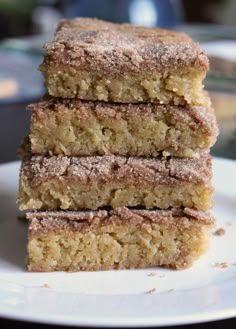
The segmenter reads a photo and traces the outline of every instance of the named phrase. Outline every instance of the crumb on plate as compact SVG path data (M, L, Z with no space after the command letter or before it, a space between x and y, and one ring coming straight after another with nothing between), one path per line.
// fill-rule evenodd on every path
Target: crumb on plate
M147 274L149 277L153 277L157 275L157 273L155 272L149 272L151 273Z
M147 294L152 294L156 292L156 288L153 288L149 290L148 289Z
M214 265L215 267L220 268L227 268L228 267L228 263L226 262L216 262Z
M218 236L222 236L225 235L226 232L224 228L220 228L216 229L216 231L214 233L214 235Z
M46 283L45 282L42 286L42 288L50 288L50 286Z

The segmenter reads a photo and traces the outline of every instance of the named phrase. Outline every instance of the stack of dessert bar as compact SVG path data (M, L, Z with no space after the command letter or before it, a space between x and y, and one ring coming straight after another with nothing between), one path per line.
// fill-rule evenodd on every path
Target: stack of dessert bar
M53 41L45 46L45 57L40 69L44 76L48 94L40 102L29 106L31 113L30 142L21 167L19 201L21 210L31 210L27 215L29 220L28 243L28 271L83 270L99 270L161 266L181 269L189 266L207 250L213 218L208 211L212 204L213 189L211 183L212 171L209 149L214 143L218 132L214 113L207 94L203 89L202 82L208 68L207 57L197 44L184 34L164 30L132 26L127 24L118 25L94 19L77 18L60 21Z

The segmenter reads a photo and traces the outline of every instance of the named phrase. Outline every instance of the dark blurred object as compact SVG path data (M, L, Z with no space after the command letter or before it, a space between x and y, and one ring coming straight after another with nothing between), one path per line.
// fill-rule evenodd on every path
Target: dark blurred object
M185 21L188 22L200 22L213 23L217 23L218 21L219 16L222 12L222 9L226 1L224 0L197 0L199 1L193 0L182 0L183 5L185 13Z
M27 133L29 129L30 115L25 109L28 104L27 102L18 102L16 103L11 103L3 105L0 105L0 163L18 160L17 151L19 147L23 137Z
M63 16L70 18L78 16L90 17L94 17L114 22L129 22L136 25L153 26L157 26L167 28L174 28L182 19L182 14L181 1L177 0L135 0L101 0L97 1L91 0L70 0L66 1L61 1Z
M217 119L220 130L220 134L216 144L213 149L215 155L236 159L236 42L231 40L220 40L218 41L214 41L203 43L202 45L208 55L210 63L210 71L206 80L206 86L210 93L213 106L216 112ZM234 34L236 38L236 29Z
M42 95L44 91L41 75L37 72L37 68L39 59L38 57L26 55L22 53L14 53L4 50L0 50L0 163L17 159L16 152L22 138L27 132L29 128L29 114L25 109L26 105L31 102L38 100Z
M236 94L217 91L213 92L210 92L210 95L214 109L215 109L220 132L217 142L212 150L213 154L218 156L236 159Z
M210 150L213 155L229 158L236 159L236 70L236 27L232 27L215 24L186 24L179 27L179 30L187 33L195 40L200 42L202 47L206 52L210 60L210 69L204 82L205 87L209 92L212 102L213 107L215 110L220 132L215 146Z
M0 0L0 40L7 37L18 36L26 35L31 33L31 14L37 3L37 0Z

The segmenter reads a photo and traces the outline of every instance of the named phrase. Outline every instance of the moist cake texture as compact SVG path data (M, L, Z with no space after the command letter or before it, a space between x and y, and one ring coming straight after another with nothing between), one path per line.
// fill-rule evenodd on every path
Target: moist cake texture
M44 59L39 68L44 77L48 94L43 100L28 107L31 112L30 133L21 149L22 164L20 174L18 201L21 210L31 210L26 216L28 220L27 269L34 272L63 271L88 271L135 268L158 266L179 269L187 268L207 250L214 219L208 211L212 205L212 170L209 149L215 142L218 132L215 115L208 94L204 92L202 83L208 69L208 59L202 49L185 34L156 28L139 27L127 24L116 24L89 18L61 19L52 42L46 45Z
M126 24L115 24L89 18L76 18L68 20L61 20L53 41L45 46L45 57L40 69L44 76L46 86L50 95L65 98L78 98L88 100L97 100L128 103L143 102L159 102L163 104L190 104L204 106L209 106L209 99L202 91L202 82L208 69L208 60L205 54L198 44L193 42L186 34L154 28L139 27Z
M178 106L151 104L119 104L100 102L83 101L76 99L57 99L49 97L43 101L31 105L27 108L32 112L31 116L30 139L32 153L41 154L76 156L113 154L118 155L143 156L156 156L163 152L167 155L195 157L200 149L207 149L214 144L218 133L214 110L191 105Z
M34 156L24 159L21 170L19 200L20 210L33 209L95 209L106 206L114 208L122 206L142 206L149 209L153 208L186 207L207 210L212 205L211 166L211 156L207 153L202 153L198 159L184 158L150 158L111 156L72 157L54 156L50 157Z
M209 213L185 209L157 210L153 211L141 210L132 210L124 207L109 211L103 210L96 211L62 212L38 212L28 213L26 217L30 220L28 236L28 256L27 265L29 271L88 271L133 268L142 268L152 266L162 266L180 269L191 266L193 262L208 249L210 229L215 221Z

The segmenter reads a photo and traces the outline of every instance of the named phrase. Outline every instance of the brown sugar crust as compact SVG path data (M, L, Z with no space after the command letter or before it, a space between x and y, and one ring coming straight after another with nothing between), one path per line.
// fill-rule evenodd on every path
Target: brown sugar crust
M91 184L95 181L100 185L109 182L117 182L131 179L134 185L139 185L145 183L157 184L158 183L170 186L187 182L192 182L197 184L210 185L212 176L211 171L211 156L207 153L203 153L200 157L195 159L185 158L147 158L112 156L71 157L61 156L54 156L50 157L40 156L33 156L24 162L22 168L22 175L31 178L31 182L32 186L36 186L42 183L51 177L61 177L76 178L76 181L85 184Z
M204 126L205 132L209 134L213 131L215 135L218 131L216 125L216 121L214 111L212 108L205 108L201 106L192 106L188 104L183 106L179 105L171 105L169 104L163 105L155 103L141 103L135 104L113 103L98 101L85 101L77 99L70 99L56 98L45 95L42 101L28 105L27 109L33 112L40 122L40 116L43 112L50 111L57 112L72 111L76 109L78 117L88 119L93 113L96 118L115 118L116 120L125 119L128 117L148 117L148 118L154 114L163 113L167 114L170 113L173 117L173 122L180 121L184 123L189 124L196 130L200 129Z
M27 108L32 112L31 121L31 152L38 154L43 154L76 156L113 154L118 155L145 156L156 156L164 151L166 154L178 156L194 157L199 149L207 149L214 144L218 131L214 110L198 106L182 106L160 105L154 103L144 104L119 104L100 102L83 101L76 99L61 99L47 97L42 101L31 105Z
M54 63L73 66L83 70L101 70L108 73L120 75L124 72L151 72L154 70L160 72L164 70L175 70L187 68L196 68L203 71L208 70L208 59L198 44L193 42L186 34L154 28L150 28L134 26L127 24L115 24L102 21L97 19L83 18L77 18L69 20L60 20L56 34L52 43L45 45L46 55L43 66Z
M133 207L142 206L148 209L156 208L185 207L206 210L212 206L211 165L211 158L209 154L203 152L198 159L184 158L149 158L110 156L72 157L54 156L50 157L34 156L24 159L21 171L19 197L20 210L33 209L96 209L106 206L116 207L125 206Z
M124 207L108 211L107 210L70 212L43 212L29 213L27 216L30 221L28 235L28 252L27 267L29 271L88 271L130 268L141 268L153 266L162 266L180 269L188 267L208 249L210 233L214 220L211 214L194 211L190 209L177 209L148 211L129 209Z
M187 208L181 209L156 210L136 209L132 209L125 207L122 207L111 210L83 211L49 211L31 212L27 213L27 219L31 220L30 231L31 236L36 236L47 235L48 231L69 230L77 230L82 231L89 230L90 227L94 225L108 225L113 223L118 224L124 224L124 222L132 223L137 225L141 225L147 223L164 223L170 221L172 225L177 225L178 218L183 217L190 221L196 221L199 223L212 226L214 222L214 218L210 213Z

